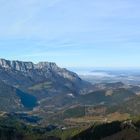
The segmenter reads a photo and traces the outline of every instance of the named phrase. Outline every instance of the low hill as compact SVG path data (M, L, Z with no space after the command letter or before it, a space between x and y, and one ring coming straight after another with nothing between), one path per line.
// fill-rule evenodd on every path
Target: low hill
M120 122L118 121L110 123L106 123L97 125L95 125L91 127L86 130L85 130L77 135L76 135L69 140L94 140L92 139L97 140L139 140L140 138L140 128L139 121L136 122L131 120L127 120L129 121Z

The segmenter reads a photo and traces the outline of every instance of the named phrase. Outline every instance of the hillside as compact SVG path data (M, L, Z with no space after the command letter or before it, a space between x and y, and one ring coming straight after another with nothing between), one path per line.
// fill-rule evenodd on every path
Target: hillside
M109 123L105 122L103 123L99 123L91 124L90 126L86 127L84 126L66 129L63 130L63 129L56 127L49 126L45 127L35 126L28 125L12 117L1 117L0 120L0 139L5 140L53 140L139 140L140 138L140 120L138 116L138 118L134 118L130 120L122 121L116 121Z
M134 97L137 97L137 95L132 91L128 89L122 88L118 88L109 90L107 89L94 91L83 95L78 95L74 96L67 94L61 94L50 99L45 100L40 103L43 105L42 107L46 105L48 106L51 105L58 107L71 105L75 104L88 105L106 105L117 105Z
M1 81L0 82L0 111L11 111L9 112L21 110L31 109L37 105L37 103L35 97L27 93L20 91L20 90L8 85Z
M129 120L128 121L120 122L118 121L110 123L106 123L97 125L91 127L86 130L85 130L72 138L69 140L94 140L92 139L97 140L139 140L140 138L140 130L139 121L135 121Z

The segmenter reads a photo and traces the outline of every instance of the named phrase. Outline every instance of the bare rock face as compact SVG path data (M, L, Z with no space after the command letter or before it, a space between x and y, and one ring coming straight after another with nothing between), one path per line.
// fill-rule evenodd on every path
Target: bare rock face
M45 62L40 62L37 64L35 64L31 62L14 61L4 60L6 59L0 59L0 64L1 68L3 68L7 70L17 71L23 73L23 74L31 76L33 79L33 75L34 77L35 75L32 74L36 71L37 71L37 75L36 76L38 75L39 74L47 78L49 77L53 78L53 76L57 74L59 76L63 77L63 78L71 80L71 81L78 80L80 81L81 80L78 76L78 75L74 73L69 71L66 69L59 68L55 63Z
M41 95L42 92L44 96L48 93L69 93L78 94L86 92L86 90L90 85L89 83L84 81L80 79L78 75L66 69L58 67L55 63L45 62L40 62L36 64L32 63L32 62L12 61L7 60L3 59L0 59L0 80L3 81L8 84L25 90L26 91L35 92L33 93ZM48 84L49 82L49 86Z
M76 80L77 77L80 81L80 78L76 74L65 69L59 68L55 63L45 62L40 62L37 64L35 64L31 62L14 61L4 60L6 59L0 59L0 67L3 68L11 70L13 70L25 73L29 73L29 71L34 71L36 70L44 72L49 73L53 72L56 73L61 76L70 80ZM46 77L47 79L47 74Z
M27 62L15 61L11 61L3 59L0 59L0 65L2 68L11 69L15 70L20 71L26 72L27 70L32 69L34 68L34 64L31 62Z

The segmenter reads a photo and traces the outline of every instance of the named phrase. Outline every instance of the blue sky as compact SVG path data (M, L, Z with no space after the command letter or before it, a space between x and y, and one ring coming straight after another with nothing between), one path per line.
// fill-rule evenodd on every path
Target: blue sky
M11 0L0 0L0 58L12 59L37 62L40 61L52 61L63 67L140 67L140 1L138 0Z

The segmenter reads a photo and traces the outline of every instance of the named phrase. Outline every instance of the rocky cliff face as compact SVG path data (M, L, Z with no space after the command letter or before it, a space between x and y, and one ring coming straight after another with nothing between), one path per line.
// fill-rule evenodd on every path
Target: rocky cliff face
M3 81L8 84L20 88L18 89L23 89L26 91L34 93L35 95L37 94L38 96L42 95L42 97L43 97L48 94L57 93L72 93L77 94L84 93L86 90L90 85L90 84L80 79L77 74L74 73L69 71L66 69L58 67L55 63L45 62L40 62L36 64L32 63L32 62L12 61L7 60L3 59L0 59L0 80Z
M27 74L31 71L35 71L36 70L49 73L54 72L55 72L59 75L70 80L73 80L77 78L80 80L80 79L76 74L65 69L59 68L55 63L45 62L40 62L37 64L35 64L31 62L14 61L4 60L6 59L0 59L0 67L8 70L13 70L17 71L22 72L25 74ZM44 76L47 78L47 75Z
M58 69L58 66L54 63L44 62L40 62L37 64L35 64L31 62L16 61L11 61L3 59L0 59L0 67L7 69L15 70L24 72L28 72L29 70L38 69Z
M15 61L11 61L3 59L0 59L0 65L2 68L11 69L19 71L23 71L24 72L30 69L33 69L34 68L34 64L31 62L25 62Z

